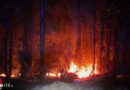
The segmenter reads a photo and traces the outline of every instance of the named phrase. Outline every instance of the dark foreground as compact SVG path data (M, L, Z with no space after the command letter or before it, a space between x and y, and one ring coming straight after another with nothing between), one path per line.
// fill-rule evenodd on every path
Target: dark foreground
M91 78L91 79L81 81L77 80L76 80L72 82L65 82L61 81L63 82L53 79L45 79L47 80L37 79L32 80L26 79L13 79L9 82L8 83L6 79L4 79L3 78L2 83L6 83L6 88L2 88L1 90L130 90L130 78L128 77L123 78L121 77L116 78L112 77L105 77L101 79L97 79L98 77L95 78L95 79ZM8 85L9 84L11 85Z

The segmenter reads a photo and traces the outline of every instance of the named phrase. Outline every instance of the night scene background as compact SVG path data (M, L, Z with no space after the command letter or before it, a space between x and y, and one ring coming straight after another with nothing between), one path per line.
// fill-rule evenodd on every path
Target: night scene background
M10 83L14 87L3 86L2 90L68 90L129 90L130 88L130 48L130 39L129 26L130 22L129 18L130 14L129 12L130 7L129 0L0 0L0 75L1 83L5 84Z

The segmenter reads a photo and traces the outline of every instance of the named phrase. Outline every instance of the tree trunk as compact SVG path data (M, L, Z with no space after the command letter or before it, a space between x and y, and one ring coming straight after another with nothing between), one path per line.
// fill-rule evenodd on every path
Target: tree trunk
M30 58L28 57L30 57L30 53L28 52L27 45L27 40L28 26L28 20L27 16L28 14L26 10L27 10L27 6L26 1L20 2L22 3L21 10L22 8L22 12L23 26L23 46L22 50L20 54L21 64L21 77L24 78L25 76L25 75L29 69L28 68L29 64L28 66L29 62L28 64Z
M128 23L127 18L127 10L128 6L126 5L128 5L128 1L126 0L124 0L124 3L122 7L122 56L121 65L122 63L121 67L122 65L121 69L122 67L121 71L124 75L127 71L125 70L127 69L126 64L126 57L125 59L126 55L125 57L126 53L126 39L127 25L127 21Z
M4 42L4 71L7 77L8 70L7 69L7 24L4 24L5 31L4 34L5 35Z
M27 29L28 31L27 26L27 20L24 10L23 11L23 21L24 25L23 34L23 49L22 47L21 58L20 56L21 60L21 77L24 78L27 71L26 70L26 64L27 60L26 62L27 58L26 60L27 56L26 58L27 50Z
M13 51L12 53L13 46L12 48L13 44L13 32L11 26L11 21L9 17L8 22L9 34L9 78L11 78L12 65L12 55Z
M92 43L93 55L93 72L92 72L94 75L95 67L95 36L96 24L96 0L94 0L93 11L93 33L92 37L93 35Z
M110 52L111 40L111 27L109 31L107 31L107 72L111 71L110 70Z
M111 16L108 24L109 24L109 29L107 31L107 71L109 74L110 70L110 52L111 42L111 38L112 26L112 18ZM111 12L110 13L111 15Z
M76 59L77 57L80 63L81 55L81 49L80 51L81 43L81 36L80 23L80 14L79 16L80 12L80 8L79 3L81 1L77 0L76 1L75 5L76 9L76 15L77 21L76 19L77 25L76 23L77 27L77 38L76 49L76 53L75 51L76 55L75 53Z
M44 70L44 33L45 35L44 26L44 11L45 7L44 9L45 5L44 7L45 1L46 0L40 0L40 75L42 79L43 76L45 71Z
M118 53L118 33L116 29L114 33L115 34L114 37L115 35L114 40L115 44L114 42L115 45L114 46L114 74L115 76L118 72L119 63L119 59L118 56L119 58Z
M100 26L100 50L99 54L100 66L99 71L100 69L100 73L102 73L103 69L102 70L103 66L102 60L103 62L102 58L103 44L103 38L104 24L104 8L105 0L104 1L103 3L102 1L101 9L101 13Z
M26 16L24 16L24 24L23 37L23 52L26 52L27 50L27 23Z

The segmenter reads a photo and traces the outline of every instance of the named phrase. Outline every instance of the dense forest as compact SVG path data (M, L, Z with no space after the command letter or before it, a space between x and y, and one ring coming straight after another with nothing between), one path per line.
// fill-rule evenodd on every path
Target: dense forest
M128 10L130 5L128 4L128 0L9 0L11 1L5 0L0 0L0 74L5 74L8 78L13 77L33 77L42 76L49 72L54 72L58 73L61 72L65 72L69 69L72 62L76 64L78 67L87 66L92 66L91 74L96 70L97 74L108 74L110 73L114 75L121 74L126 75L124 74L129 74L130 68L129 53L130 55L130 44L129 39L130 41L129 24L129 18L130 14Z

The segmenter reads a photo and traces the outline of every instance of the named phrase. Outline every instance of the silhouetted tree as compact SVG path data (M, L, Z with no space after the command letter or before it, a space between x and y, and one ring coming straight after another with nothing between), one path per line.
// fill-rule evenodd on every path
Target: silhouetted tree
M108 24L107 37L107 60L106 58L107 62L106 60L107 64L107 71L109 74L110 70L110 53L111 41L112 27L112 16L110 15L108 19L109 19L107 24ZM111 8L109 14L113 13L112 12L112 9Z
M6 77L8 72L7 69L7 27L5 22L4 25L4 37L5 35L4 40L4 71L6 75Z
M13 33L11 23L11 16L12 12L11 1L10 1L7 3L6 3L5 7L6 6L4 10L6 11L4 11L5 13L4 12L5 16L6 29L8 30L9 34L9 65L8 63L9 66L7 70L8 74L7 75L8 78L11 78L12 66L12 55L13 57L12 53L13 55L12 49L13 51Z
M29 68L30 64L29 66L30 62L29 64L30 58L30 52L28 52L27 47L27 39L28 25L28 21L27 12L28 14L27 9L28 9L27 4L28 2L25 0L23 0L21 3L22 16L23 24L23 28L24 26L23 31L23 46L22 51L19 51L19 55L21 56L19 56L21 64L21 77L24 78L25 76L25 75L29 69Z
M122 8L121 12L122 11L121 15L122 13L121 17L122 21L121 19L122 23L122 54L121 67L121 73L125 74L127 72L126 68L127 70L126 63L126 55L125 57L126 53L126 40L127 26L128 25L127 22L128 22L127 17L128 4L128 0L124 0L122 7Z
M102 72L102 68L103 68L102 64L103 66L102 60L103 62L102 58L103 44L103 38L104 24L104 10L105 0L103 0L103 2L101 4L101 12L100 25L100 48L99 52L100 50L99 54L100 66L100 70L99 68L100 72L101 74Z
M112 74L116 75L118 73L119 67L119 55L118 57L119 53L118 54L119 45L118 32L116 29L114 32L114 71L113 69L114 73Z
M81 43L81 35L80 22L80 0L76 0L75 2L76 14L76 18L77 32L77 36L76 49L76 53L75 51L76 55L75 53L76 59L77 57L79 61L81 58L81 49L80 51Z
M40 74L41 78L42 78L45 71L44 70L44 41L45 37L44 39L45 32L44 27L44 23L45 15L44 17L45 4L45 0L40 0Z
M10 18L8 20L9 35L9 46L10 44L9 49L9 78L11 78L12 66L12 58L13 54L12 56L13 51L12 53L13 47L13 31L12 30Z
M95 36L96 24L96 0L94 0L93 5L92 12L93 10L93 33L92 37L93 35L92 43L93 55L93 70L92 74L94 72L95 68Z

